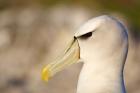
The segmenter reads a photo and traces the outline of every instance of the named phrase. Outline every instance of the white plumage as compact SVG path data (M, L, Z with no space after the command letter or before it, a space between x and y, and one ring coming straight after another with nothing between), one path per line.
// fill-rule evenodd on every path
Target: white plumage
M80 59L84 64L79 77L77 89L77 93L126 93L125 90L124 82L123 77L123 71L126 58L128 50L128 36L127 31L121 22L120 22L114 18L106 15L102 16L100 16L92 19L79 28L79 30L75 33L74 37L75 37L70 45L66 50L63 55L60 59L60 61L56 60L58 61L56 63L52 63L46 66L43 70L42 76L44 80L48 80L48 78L52 77L55 73L61 70L66 66L76 62Z

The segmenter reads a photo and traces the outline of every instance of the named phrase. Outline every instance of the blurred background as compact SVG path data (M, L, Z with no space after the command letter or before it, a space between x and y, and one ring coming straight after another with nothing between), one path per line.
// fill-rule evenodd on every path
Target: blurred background
M82 63L74 65L59 73L48 82L48 84L41 80L41 70L43 66L49 63L55 59L60 52L61 54L67 44L71 39L75 32L78 27L89 19L100 15L107 14L114 16L120 20L128 27L129 31L129 51L125 68L125 80L127 91L129 93L140 93L140 0L0 0L0 93L76 93L76 89L79 72L81 71Z

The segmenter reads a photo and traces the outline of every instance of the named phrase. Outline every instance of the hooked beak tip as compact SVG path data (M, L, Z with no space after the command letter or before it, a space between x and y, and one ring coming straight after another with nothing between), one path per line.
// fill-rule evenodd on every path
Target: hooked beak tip
M47 82L48 82L48 81L50 77L49 70L46 66L42 71L42 80L43 80Z
M42 80L43 80L47 82L48 82L48 80L58 72L62 70L66 67L75 63L77 63L78 59L79 61L80 55L80 51L77 39L76 38L75 36L73 40L72 38L72 40L64 52L61 57L56 60L56 61L49 64L44 68L43 67L42 74L41 73Z

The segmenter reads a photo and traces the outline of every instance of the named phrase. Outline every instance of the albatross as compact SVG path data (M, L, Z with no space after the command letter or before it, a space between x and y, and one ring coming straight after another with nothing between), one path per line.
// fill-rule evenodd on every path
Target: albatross
M74 35L72 40L64 51L62 55L57 58L56 61L49 64L43 68L42 73L42 79L46 81L52 77L58 72L71 65L75 63L83 62L84 63L82 68L80 74L77 86L77 93L126 93L124 80L123 76L123 72L126 59L128 51L128 35L126 27L118 20L115 18L111 16L107 15L103 15L92 19L88 21L79 28Z

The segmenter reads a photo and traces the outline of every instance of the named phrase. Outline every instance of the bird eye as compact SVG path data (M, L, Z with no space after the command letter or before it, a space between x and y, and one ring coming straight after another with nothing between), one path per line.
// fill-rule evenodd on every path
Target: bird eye
M88 32L90 33L87 33L81 36L81 38L85 39L91 37L92 36L92 32Z

